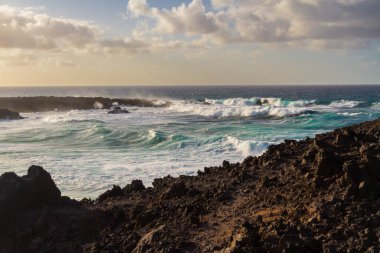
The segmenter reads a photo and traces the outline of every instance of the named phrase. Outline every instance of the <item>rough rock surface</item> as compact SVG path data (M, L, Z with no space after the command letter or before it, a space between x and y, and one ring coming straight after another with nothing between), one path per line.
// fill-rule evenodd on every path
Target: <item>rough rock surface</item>
M58 204L61 200L61 192L56 186L49 173L48 173L41 167L37 166L33 166L29 168L26 176L20 177L13 172L5 173L0 176L0 216L9 216L35 206L49 204Z
M0 119L6 119L10 120L19 119L23 119L23 117L17 112L11 110L5 109L0 109Z
M226 161L219 167L207 167L196 176L166 177L154 180L153 187L145 188L141 181L135 181L123 188L115 186L94 201L84 199L78 205L48 206L35 206L14 214L4 221L0 221L0 252L143 252L342 252L380 252L380 119L320 135L300 141L288 140L281 144L269 147L267 152L259 157L248 157L242 163L232 164Z
M118 106L116 107L111 108L110 112L109 110L108 113L109 114L121 114L130 113L129 111Z

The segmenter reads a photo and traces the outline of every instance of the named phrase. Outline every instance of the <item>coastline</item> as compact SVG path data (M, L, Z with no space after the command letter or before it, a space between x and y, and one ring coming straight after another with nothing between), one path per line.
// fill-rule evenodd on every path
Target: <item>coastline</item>
M69 96L65 97L49 96L36 96L34 97L0 97L0 108L15 111L22 113L39 112L53 111L57 110L61 111L76 110L84 110L105 108L106 109L111 108L115 102L121 105L129 106L150 107L157 107L157 105L152 101L144 99L124 99L116 98L94 97L73 97Z
M0 234L0 244L5 252L46 252L50 251L71 252L260 252L344 252L348 250L363 252L377 252L380 235L380 204L379 200L380 184L380 119L337 130L300 141L288 140L281 144L269 147L267 152L259 157L248 157L241 163L231 164L225 160L222 166L206 168L195 176L165 177L154 180L153 187L144 188L141 181L134 181L123 188L116 186L101 195L94 201L85 199L79 202L60 196L51 177L38 167L30 168L30 175L23 178L8 174L0 178L0 206L7 207L0 210L0 225L4 228ZM25 191L38 198L25 197ZM55 194L46 196L41 193L51 192Z

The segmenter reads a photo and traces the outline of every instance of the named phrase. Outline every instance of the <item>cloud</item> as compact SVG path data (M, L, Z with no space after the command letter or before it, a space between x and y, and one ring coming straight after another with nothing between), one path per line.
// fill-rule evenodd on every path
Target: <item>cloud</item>
M1 37L0 42L0 48L14 48L33 49L48 50L59 49L64 46L79 48L83 48L94 42L98 32L99 32L98 28L89 22L85 21L71 19L55 18L45 14L37 12L40 9L35 9L27 8L23 9L9 6L0 6L0 33Z
M76 64L63 55L88 54L121 54L152 53L174 51L180 51L186 54L209 49L216 45L244 44L257 46L280 47L292 47L314 49L340 49L344 48L357 49L368 48L380 41L380 1L376 0L267 0L263 1L241 0L211 0L211 5L206 6L204 0L192 0L186 4L176 0L171 8L153 7L153 0L129 0L127 7L128 18L136 19L136 26L131 34L122 34L118 37L111 38L106 36L101 27L92 21L50 16L43 7L21 8L0 4L0 51L11 51L15 54L2 54L3 62L9 62L15 65L31 65L43 62L42 52L56 55L52 59L60 65L71 66Z
M149 12L149 7L146 0L129 0L127 8L129 13L130 13L136 17L147 15Z
M65 59L65 55L79 54L108 53L113 54L120 53L133 54L139 52L146 52L150 50L150 43L138 39L125 37L115 38L107 38L103 37L103 32L100 27L89 21L54 17L44 13L44 8L21 8L4 5L0 6L0 52L2 57L1 64L14 66L41 65L74 66L75 62ZM54 54L46 57L45 53Z
M129 0L128 9L133 16L149 20L153 23L147 30L162 35L184 35L197 38L202 37L204 41L218 44L241 43L270 43L295 44L314 47L318 45L328 48L350 47L359 48L364 45L370 46L372 40L380 40L380 1L376 0L270 0L262 1L240 0L211 0L211 8L207 10L202 0L193 0L187 5L183 3L170 9L150 7L146 0Z

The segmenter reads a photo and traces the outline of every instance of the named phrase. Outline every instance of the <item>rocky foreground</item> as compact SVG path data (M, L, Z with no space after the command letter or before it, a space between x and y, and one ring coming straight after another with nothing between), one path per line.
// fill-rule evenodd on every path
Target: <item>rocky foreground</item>
M288 140L279 145L271 146L265 154L259 157L248 157L242 163L232 164L226 161L219 167L210 167L198 172L198 176L167 177L154 180L153 187L146 188L141 181L134 181L123 188L117 186L101 195L95 201L85 200L78 202L62 196L48 173L38 166L31 166L26 176L19 177L13 173L5 173L0 178L0 252L134 252L331 252L358 252L377 253L380 249L380 120L341 129L301 141Z

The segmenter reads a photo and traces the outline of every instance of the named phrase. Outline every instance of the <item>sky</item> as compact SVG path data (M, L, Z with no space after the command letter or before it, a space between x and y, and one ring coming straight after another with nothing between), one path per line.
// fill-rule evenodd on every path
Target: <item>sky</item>
M0 0L0 86L83 85L219 85L340 84L380 84L380 0L185 0L44 0Z

